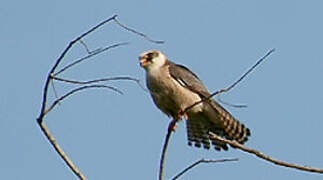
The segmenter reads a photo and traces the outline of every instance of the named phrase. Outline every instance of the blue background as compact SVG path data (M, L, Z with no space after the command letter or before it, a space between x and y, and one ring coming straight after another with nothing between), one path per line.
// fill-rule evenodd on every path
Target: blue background
M171 60L187 66L199 76L212 92L228 86L235 80L271 48L276 48L275 52L250 75L230 92L221 96L224 101L236 104L247 104L248 108L235 108L224 106L238 119L247 125L252 131L252 135L246 145L252 147L281 160L323 168L322 122L323 84L323 57L322 53L323 37L322 12L323 2L318 0L304 1L258 1L254 0L238 1L144 1L13 1L5 0L0 7L0 79L1 83L0 94L0 179L75 179L75 177L53 149L40 130L36 122L40 107L45 78L52 65L70 41L96 24L117 13L120 21L156 39L166 41L164 45L153 44L111 23L84 39L91 49L122 42L132 42L130 45L111 50L77 66L61 76L66 78L82 80L126 75L138 78L144 83L144 70L139 67L138 54L149 49L162 49ZM89 179L157 179L160 155L167 127L170 120L153 105L149 94L132 82L113 82L106 85L112 84L123 90L124 95L120 95L108 90L89 90L70 97L46 116L45 121L55 138L72 160ZM216 159L229 158L239 158L239 162L231 162L201 165L187 173L181 179L280 179L309 180L322 179L322 175L305 172L277 166L236 149L231 149L227 152L208 151L187 146L185 123L179 122L179 127L171 140L166 161L165 178L169 179L182 169L200 158ZM62 65L87 54L79 43L68 55ZM71 85L56 83L58 94L63 94ZM52 90L50 100L55 99Z

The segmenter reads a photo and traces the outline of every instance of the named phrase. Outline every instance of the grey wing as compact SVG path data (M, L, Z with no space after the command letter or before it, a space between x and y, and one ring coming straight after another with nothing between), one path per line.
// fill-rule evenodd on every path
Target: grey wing
M210 95L209 91L207 89L200 79L199 79L197 75L196 75L186 67L181 65L176 64L169 61L169 71L172 77L183 86L194 92L198 94L202 97L206 97Z
M200 147L202 143L205 148L210 149L210 140L217 151L221 149L227 150L228 148L226 144L220 142L210 138L209 131L215 133L220 136L230 139L236 140L241 143L247 141L247 136L251 135L248 128L247 128L237 120L219 104L215 100L211 99L211 100L204 103L204 110L199 114L189 114L187 121L187 131L189 143L190 146L194 142L195 146ZM180 84L184 87L198 94L202 98L209 97L210 93L200 79L194 73L184 66L173 63L169 60L169 71L172 77Z

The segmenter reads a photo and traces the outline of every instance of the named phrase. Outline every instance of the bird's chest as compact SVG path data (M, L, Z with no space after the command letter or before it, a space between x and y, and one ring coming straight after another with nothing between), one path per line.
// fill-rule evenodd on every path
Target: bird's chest
M171 116L175 115L177 113L200 99L198 95L190 91L186 88L180 85L177 81L172 78L167 69L162 70L164 71L152 72L146 76L147 84L150 91L152 97L156 105L165 113Z

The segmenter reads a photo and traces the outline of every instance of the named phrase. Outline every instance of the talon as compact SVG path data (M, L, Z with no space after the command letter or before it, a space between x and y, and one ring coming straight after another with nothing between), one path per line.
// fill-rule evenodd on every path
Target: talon
M188 114L185 112L183 115L186 120L188 119Z
M188 117L187 113L182 110L181 110L178 112L179 116L184 116L185 120L186 119L187 121ZM181 117L180 119L182 119Z
M168 131L173 131L174 133L177 127L178 127L176 123L177 123L178 120L177 119L173 119L170 123L168 129Z

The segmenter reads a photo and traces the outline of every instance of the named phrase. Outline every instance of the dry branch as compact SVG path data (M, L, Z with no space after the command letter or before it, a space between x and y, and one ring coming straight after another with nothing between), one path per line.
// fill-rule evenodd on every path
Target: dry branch
M59 70L51 76L56 76L61 73L70 68L84 61L85 60L86 60L94 56L110 49L125 45L130 44L125 42L126 43L120 43L109 46L106 47L101 49L101 48L93 52L90 52L87 47L86 45L85 47L86 51L90 54L86 56L74 61L74 62L71 63L67 65L60 70ZM82 42L83 45L84 43L83 41L79 41Z
M71 95L83 90L93 88L106 88L114 91L119 93L120 94L124 94L120 90L114 87L105 85L90 85L86 86L83 86L73 89L65 94L58 98L50 105L48 109L45 110L44 115L45 115L53 109L58 103L62 101L66 98L71 96Z
M117 15L115 15L98 24L76 38L69 43L50 70L46 78L45 85L43 91L43 96L40 113L37 119L37 121L42 131L51 144L66 164L79 179L87 179L81 172L73 163L64 152L50 132L44 123L44 118L48 112L50 112L57 104L65 99L70 96L83 90L93 88L107 88L117 92L122 93L121 91L114 87L110 86L97 84L97 83L115 80L129 80L134 81L144 89L138 80L134 78L128 77L123 77L103 78L95 80L85 81L70 80L58 77L56 76L59 74L82 62L87 59L99 54L112 48L120 47L129 43L120 43L109 46L91 51L89 49L85 43L82 39L83 38L102 26L111 21L114 20L115 23L120 26L131 32L141 36L150 41L156 43L164 43L161 41L157 41L153 40L146 35L142 33L140 33L133 29L128 28L126 25L122 24L116 19ZM84 47L88 55L71 63L57 71L59 65L69 51L77 42L80 42ZM81 84L90 84L88 85L82 86L71 90L62 96L59 97L56 91L54 84L54 80L61 81L66 83ZM56 100L47 108L48 95L49 91L49 85L52 84Z
M167 151L170 138L173 131L169 128L168 129L165 139L163 147L160 161L159 176L159 180L163 180L164 165L165 161L166 153Z
M312 172L317 173L323 173L323 169L300 165L283 161L273 158L259 151L245 146L235 141L233 141L222 138L211 132L209 132L212 138L231 145L232 146L236 148L238 148L243 151L246 152L253 154L265 160L281 166L292 168L304 171Z
M223 162L234 161L238 161L238 159L236 158L232 158L234 159L226 159L214 160L210 159L210 160L205 159L201 159L195 162L183 170L175 176L171 179L173 180L176 180L177 179L185 173L187 172L198 165L202 163L214 163Z

